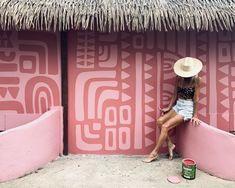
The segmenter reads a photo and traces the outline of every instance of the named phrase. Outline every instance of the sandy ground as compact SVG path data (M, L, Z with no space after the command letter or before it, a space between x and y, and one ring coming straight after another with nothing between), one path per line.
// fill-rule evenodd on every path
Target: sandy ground
M25 176L15 180L3 183L0 183L0 188L81 188L104 188L108 187L117 188L172 188L189 188L235 188L235 182L222 180L222 179L214 177L199 170L197 170L196 180L187 180L181 177L181 167L182 163L180 158L169 161L164 155L158 160L148 164L142 162L143 156L111 156L89 155L70 155L61 157L45 166L44 168ZM173 184L167 181L167 177L171 175L178 176L182 181L178 184Z

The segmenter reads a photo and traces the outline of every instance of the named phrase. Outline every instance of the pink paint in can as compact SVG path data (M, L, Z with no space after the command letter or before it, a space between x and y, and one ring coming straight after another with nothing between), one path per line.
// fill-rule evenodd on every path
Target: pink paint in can
M191 180L195 179L196 175L196 163L193 159L185 158L187 159L183 159L182 162L182 177L185 177L183 178Z

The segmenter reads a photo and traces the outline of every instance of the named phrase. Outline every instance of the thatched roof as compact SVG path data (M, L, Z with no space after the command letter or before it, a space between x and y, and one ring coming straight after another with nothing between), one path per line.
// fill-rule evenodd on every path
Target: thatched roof
M235 22L235 0L0 0L0 29L6 30L10 30L14 29L19 30L26 30L30 29L41 30L47 30L60 31L72 29L88 29L102 31L121 31L125 30L142 32L148 30L187 30L192 29L197 31L202 30L218 31L219 30L232 30Z

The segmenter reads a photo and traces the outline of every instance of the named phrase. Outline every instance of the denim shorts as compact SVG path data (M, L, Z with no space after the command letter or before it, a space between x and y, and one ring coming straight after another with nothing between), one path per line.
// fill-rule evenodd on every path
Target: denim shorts
M175 106L173 108L176 113L183 116L185 122L186 121L187 121L191 119L193 115L194 105L193 101L191 100L178 99Z

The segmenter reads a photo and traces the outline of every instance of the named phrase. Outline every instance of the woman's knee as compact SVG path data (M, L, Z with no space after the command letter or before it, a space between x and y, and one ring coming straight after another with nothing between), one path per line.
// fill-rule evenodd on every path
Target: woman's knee
M168 124L163 124L161 128L161 131L168 133L169 129L169 128Z
M157 125L160 127L163 125L164 121L162 117L159 117L157 120Z

